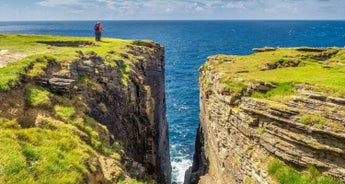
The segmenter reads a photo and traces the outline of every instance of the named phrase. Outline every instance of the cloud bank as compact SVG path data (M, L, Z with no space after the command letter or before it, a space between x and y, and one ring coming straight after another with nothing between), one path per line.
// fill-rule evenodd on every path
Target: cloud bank
M95 19L125 20L130 19L138 20L147 19L199 19L345 19L345 1L333 0L27 0L25 4L32 4L27 6L32 9L43 11L33 13L31 17L39 16L48 19L74 19L78 20Z

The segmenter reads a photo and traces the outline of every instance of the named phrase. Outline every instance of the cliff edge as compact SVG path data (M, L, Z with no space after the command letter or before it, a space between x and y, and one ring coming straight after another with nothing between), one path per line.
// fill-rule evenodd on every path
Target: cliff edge
M93 42L92 38L33 35L6 35L1 35L0 50L2 60L0 70L0 152L2 156L0 160L0 183L130 183L142 181L148 181L154 183L170 183L171 168L170 164L168 130L165 114L164 47L150 41L135 41L105 38L100 42Z
M199 85L200 89L200 124L197 136L193 167L189 171L190 178L185 183L217 183L221 184L242 183L344 183L345 179L345 78L345 48L315 48L301 47L299 48L271 48L255 49L256 53L246 56L234 56L220 55L208 57L207 61L200 69Z

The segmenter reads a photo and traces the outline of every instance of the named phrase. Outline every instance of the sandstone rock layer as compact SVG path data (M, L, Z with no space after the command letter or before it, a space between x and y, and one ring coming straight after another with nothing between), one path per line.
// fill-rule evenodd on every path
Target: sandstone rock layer
M274 158L281 160L290 165L302 168L312 165L325 174L333 176L341 180L345 180L345 109L344 98L332 96L323 92L305 88L311 84L299 83L294 85L294 92L282 98L287 98L287 100L280 100L260 98L256 98L252 95L256 92L264 93L277 87L273 83L265 81L246 80L245 75L239 76L239 72L234 71L234 76L225 72L228 65L224 64L234 62L231 56L217 56L209 58L207 62L200 70L199 84L200 88L200 126L199 126L191 178L191 183L217 183L221 184L238 183L271 183L275 181L268 173L269 159ZM239 90L225 86L226 80L230 80L234 83L239 82L246 84ZM320 119L312 121L310 117L317 117ZM298 57L305 58L302 52ZM326 52L327 48L323 50L317 52ZM269 50L272 54L276 51Z

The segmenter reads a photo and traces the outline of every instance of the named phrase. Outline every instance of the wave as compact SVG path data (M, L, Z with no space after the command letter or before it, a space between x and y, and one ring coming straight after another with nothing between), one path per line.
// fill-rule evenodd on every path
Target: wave
M187 157L185 156L180 156L178 157L174 157L172 161L171 162L173 175L172 176L172 182L176 182L178 184L183 184L184 180L185 171L191 166L192 166L192 159L185 158Z

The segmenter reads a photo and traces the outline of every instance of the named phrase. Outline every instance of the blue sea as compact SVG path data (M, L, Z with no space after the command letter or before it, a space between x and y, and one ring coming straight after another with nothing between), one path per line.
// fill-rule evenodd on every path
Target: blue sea
M218 54L244 55L252 53L253 48L269 46L276 47L295 47L300 46L323 47L345 47L345 21L280 21L262 20L258 21L254 20L232 20L230 21L101 21L104 28L103 37L110 37L128 39L149 39L164 45L166 52L166 87L167 109L167 117L169 125L171 158L173 170L173 181L179 183L183 183L184 175L185 170L192 164L192 159L194 151L194 143L199 120L199 100L198 77L198 69L205 61L208 56ZM45 22L38 21L36 22L0 22L0 33L17 33L40 34L66 35L77 36L93 36L93 31L94 21L53 21Z

